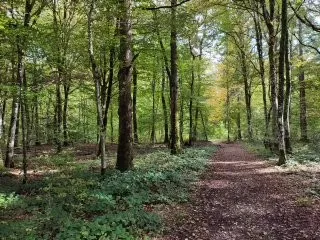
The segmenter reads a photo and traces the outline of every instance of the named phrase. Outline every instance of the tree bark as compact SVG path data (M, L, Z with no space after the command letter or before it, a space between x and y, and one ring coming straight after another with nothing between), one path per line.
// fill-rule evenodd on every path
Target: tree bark
M256 43L258 55L259 65L259 73L261 81L262 91L263 103L264 115L265 125L265 129L264 144L266 148L270 148L269 129L269 121L267 101L267 94L265 78L265 68L263 56L263 42L262 44L263 37L260 23L259 16L257 16L257 13L254 13L254 19L256 38ZM256 6L256 10L260 10L257 4Z
M189 109L189 145L191 146L193 145L194 137L193 120L193 106L194 92L195 74L194 66L195 64L195 57L192 53L192 49L190 45L190 53L192 54L192 58L191 75L190 92Z
M231 125L230 108L230 92L229 79L227 79L226 88L227 92L226 101L226 116L227 114L226 118L228 119L226 119L227 131L227 140L229 144L230 140Z
M243 79L244 83L245 99L246 109L247 123L248 139L251 141L253 138L252 119L251 102L251 83L250 83L248 71L246 58L245 54L244 49L240 49L240 53L241 65Z
M179 81L180 95L180 106L179 129L179 136L180 144L183 145L184 145L184 137L183 139L184 131L184 99L182 87L182 80L181 77Z
M92 0L90 4L90 8L88 14L88 51L91 65L91 69L95 85L95 93L98 122L99 132L99 146L101 153L100 151L101 169L101 175L104 175L106 171L107 166L106 155L106 146L105 148L106 143L105 138L106 134L104 124L103 105L101 95L101 87L100 83L101 81L101 77L100 72L95 60L93 42L93 34L92 30L93 14L95 2L95 0Z
M206 142L207 140L208 142L208 136L207 129L205 121L203 114L202 110L201 112L200 110L201 119L203 127L204 134Z
M132 4L132 0L119 0L119 8L121 13L119 31L120 40L119 59L119 63L120 63L118 75L119 87L119 107L118 111L119 119L119 136L117 153L117 157L116 168L121 171L125 171L133 168L133 149L132 144L133 140L132 133L133 128L132 111L131 84L132 86L132 66L133 62L132 53L132 39L131 24Z
M275 0L269 0L269 12L267 9L265 0L261 0L261 4L263 15L268 31L268 47L269 69L269 79L271 91L271 96L272 114L271 119L273 137L270 140L271 150L276 151L278 150L278 135L277 120L278 108L277 85L276 69L275 56L276 34L274 23L275 19L275 7L276 5Z
M171 154L179 154L181 151L181 145L179 137L180 130L179 129L179 109L178 104L179 94L178 71L178 60L177 43L176 14L176 9L175 5L177 4L177 0L171 0L171 33L170 37L171 59L171 66L170 89L170 100L171 120L170 118L171 126L171 132L170 136L171 140L170 144Z
M111 106L110 121L110 139L111 143L114 143L114 121L113 123L114 115L113 105L111 102Z
M57 147L57 151L58 153L62 151L62 113L63 109L62 104L61 87L61 83L64 75L64 68L61 55L61 47L60 43L58 43L57 50L57 55L58 55L56 60L57 62L57 67L58 73L56 81L56 91L55 96L56 94L55 119L55 143ZM57 10L58 0L54 0L53 5L53 21L55 34L56 39L59 39L60 35L58 27L58 16Z
M20 133L20 119L21 115L20 108L21 108L19 96L18 97L18 102L19 100L18 109L17 118L15 131L14 142L14 147L17 148L19 147Z
M0 105L0 138L1 140L4 136L5 126L5 116L6 104L6 100L3 100L1 104Z
M239 107L238 106L237 119L236 118L237 126L237 140L242 140L241 124L241 111ZM237 97L238 105L240 102L240 96Z
M286 80L285 82L286 86L285 95L284 116L284 126L285 134L284 138L285 142L285 148L287 153L291 154L292 152L291 138L290 129L290 120L291 100L291 65L290 52L289 41L289 32L287 28L286 32L286 36L285 49L286 50L285 57L285 62Z
M67 81L65 78L64 87L63 85L64 91L64 96L62 120L63 124L63 146L67 147L68 145L69 147L69 142L68 125L68 111L69 95L70 91L69 78Z
M154 68L152 83L151 82L152 99L152 121L151 132L150 139L152 144L154 145L156 141L156 132L155 125L156 119L155 100L156 82L156 72Z
M161 99L163 111L164 125L164 144L168 144L169 142L169 129L168 118L168 114L165 95L165 90L166 80L165 71L163 68L162 72L162 76L161 91Z
M306 92L305 72L303 67L302 65L299 69L299 93L300 113L300 137L301 141L306 142L308 142L308 130L307 113ZM304 55L303 46L300 42L299 47L299 57L301 62L305 61L304 60ZM303 40L303 27L301 22L300 20L298 24L299 30L299 37L301 43Z
M138 132L137 112L137 79L138 75L137 70L135 65L134 63L133 70L133 123L134 139L134 143L138 144L139 143Z
M13 98L12 103L12 107L11 118L9 128L7 144L6 151L6 155L4 165L7 168L13 168L14 166L13 158L14 154L14 150L15 136L18 118L19 106L19 98L16 94Z
M285 112L284 106L285 98L284 94L285 76L285 59L286 51L289 51L286 49L287 33L287 0L282 0L281 29L280 49L279 56L279 74L278 97L278 116L277 114L278 120L278 129L279 143L278 141L279 149L279 156L278 165L282 165L286 163L286 149L285 144L284 121L284 110Z

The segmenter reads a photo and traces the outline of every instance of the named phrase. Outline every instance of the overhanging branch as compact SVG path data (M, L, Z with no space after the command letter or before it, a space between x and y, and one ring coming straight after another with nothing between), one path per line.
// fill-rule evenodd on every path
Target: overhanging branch
M143 9L145 10L154 10L165 9L174 8L182 5L186 3L187 2L192 1L190 0L184 0L174 5L168 5L156 7L149 7Z

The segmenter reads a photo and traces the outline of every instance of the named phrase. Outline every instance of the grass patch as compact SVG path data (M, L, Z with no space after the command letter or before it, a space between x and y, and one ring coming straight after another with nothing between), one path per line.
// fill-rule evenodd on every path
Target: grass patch
M188 201L192 185L205 168L208 161L217 148L214 147L188 148L180 156L171 156L168 150L157 151L153 153L137 157L135 161L136 168L132 171L121 173L115 170L109 170L103 178L97 174L88 170L92 165L92 160L85 164L70 164L73 160L71 155L52 159L46 158L42 166L57 166L61 170L57 173L53 173L19 188L15 193L4 192L1 186L0 191L0 216L1 239L145 239L162 231L162 222L159 216L153 213L152 209L159 204L174 204Z

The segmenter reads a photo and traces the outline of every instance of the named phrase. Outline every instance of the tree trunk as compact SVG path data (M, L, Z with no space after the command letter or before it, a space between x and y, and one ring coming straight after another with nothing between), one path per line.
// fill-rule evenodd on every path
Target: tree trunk
M19 97L15 95L12 101L12 108L10 124L9 128L7 144L5 161L4 164L5 167L9 168L9 167L13 168L14 166L13 158L14 154L14 150L15 136L18 118L19 106Z
M118 111L119 117L119 136L117 153L117 157L116 168L121 171L125 171L133 168L133 149L132 144L133 140L132 133L133 128L132 111L131 84L132 86L132 66L133 62L131 45L132 45L131 17L132 11L132 4L133 4L131 0L119 0L119 8L121 12L119 31L120 42L119 57L119 61L120 63L118 75L119 87L119 107Z
M21 115L20 110L21 106L20 103L20 99L18 99L19 103L18 105L18 109L17 118L15 131L14 142L14 146L15 148L19 147L20 133L20 119Z
M180 89L180 110L179 127L180 132L179 130L179 132L180 144L183 145L184 143L183 135L184 133L184 99L182 87L182 81L181 77L179 81L180 87L179 85Z
M207 129L204 117L202 111L200 111L201 119L203 127L204 134L206 142L207 140L208 142L208 138Z
M194 90L195 74L194 67L195 61L195 57L192 53L192 50L190 45L190 51L192 55L192 60L191 75L190 92L189 109L189 145L192 146L194 140L193 117L193 108Z
M287 0L282 0L281 29L280 49L279 56L279 74L278 97L278 129L279 143L278 141L279 147L279 156L278 165L282 165L286 163L286 155L284 127L284 110L285 112L284 105L285 99L284 95L285 75L285 59L286 51L289 51L286 49L287 33Z
M155 127L156 117L155 104L155 100L156 82L156 70L154 69L152 82L151 86L152 96L152 121L151 134L150 139L152 144L155 144L156 140L156 132Z
M111 143L114 143L114 122L113 124L114 115L113 104L111 103L112 105L111 106L110 121L110 139Z
M248 137L250 141L253 139L252 121L251 102L251 85L250 83L248 71L246 58L245 53L243 49L240 49L240 53L241 65L242 72L244 84L245 97L246 111L247 119Z
M278 135L277 120L278 108L277 85L276 69L275 56L276 34L274 23L275 17L275 7L276 5L275 0L269 0L269 12L267 9L265 0L261 0L261 5L265 22L267 26L268 32L268 47L269 69L269 78L271 93L271 98L272 112L271 116L272 132L273 136L270 140L271 150L276 151L278 150Z
M64 96L63 111L63 115L62 119L63 125L63 146L69 146L69 142L68 125L68 111L69 95L70 91L69 78L67 81L65 78L64 87Z
M304 68L302 65L299 69L299 91L300 111L300 137L301 141L306 142L308 142L308 130L307 113L306 92L306 88L305 75ZM299 57L301 62L305 61L304 60L304 55L303 46L300 42L299 47ZM303 27L301 22L300 20L298 24L299 26L299 38L302 43L303 40Z
M285 51L286 49L285 58L285 62L286 80L285 82L286 86L285 95L284 116L284 121L285 137L284 135L286 152L290 154L292 153L292 149L290 131L290 120L291 100L291 64L290 53L289 40L289 36L288 29L286 30L286 34Z
M24 81L26 80L25 76L25 72L23 60L24 53L23 52L21 48L21 53L19 54L21 58L20 61L18 56L18 78L20 82L20 88L19 92L20 96L19 95L20 101L20 111L21 121L22 141L22 145L23 159L22 163L23 175L23 183L24 185L27 181L27 169L28 165L27 160L27 149L28 125L26 108L27 108L26 96L27 86L26 88L26 83Z
M264 144L266 148L270 148L269 129L269 122L267 100L267 93L265 79L265 68L263 56L263 44L262 42L263 38L259 17L255 12L254 15L255 30L256 36L256 42L258 55L260 75L262 89L263 105L264 112L265 128ZM257 10L259 10L258 7L257 5Z
M62 138L62 107L61 88L61 74L59 70L58 77L56 84L56 105L55 110L56 108L56 112L55 117L56 115L55 124L55 142L57 147L57 151L58 153L61 152L62 148L62 142L61 144Z
M231 125L230 108L230 92L229 83L229 79L227 79L226 87L227 89L226 106L227 109L226 110L227 120L226 118L227 130L227 140L229 144L230 140Z
M197 139L197 134L198 136L197 130L199 115L199 110L200 106L199 101L197 98L195 101L195 114L193 127L193 131L194 141L198 140ZM197 72L198 78L197 96L199 98L200 98L201 82L201 77L200 64L198 64ZM201 39L200 44L200 48L199 61L201 64L202 56L203 41Z
M5 131L5 116L6 104L6 100L4 100L3 100L1 105L0 103L0 140L4 137Z
M138 132L137 112L137 75L138 77L137 70L135 65L134 63L133 70L133 123L134 139L134 143L138 144L139 143Z
M165 88L166 80L165 71L163 68L162 72L162 76L161 91L161 98L163 111L164 125L164 144L168 144L169 142L169 133L168 116L167 107L166 103L165 92Z
M55 143L57 147L57 153L61 152L62 148L62 116L63 108L62 103L61 88L61 84L64 74L64 68L61 55L61 47L60 43L58 43L57 50L57 59L56 59L58 75L57 74L56 85L56 91L55 96L56 94L55 119ZM53 5L53 18L54 30L56 39L60 39L60 33L58 27L58 16L57 10L58 0L54 0Z
M100 151L101 169L101 175L104 175L106 171L107 166L106 157L106 149L105 144L106 146L105 135L106 135L104 123L103 106L101 95L101 77L100 72L95 60L93 42L93 34L92 30L93 14L95 2L95 0L91 0L90 7L88 15L88 49L90 60L91 65L91 69L95 85L95 96L98 119L99 135L99 147Z
M112 93L114 80L114 70L115 64L116 50L114 45L112 45L110 50L109 63L109 69L108 82L108 86L106 96L106 100L102 102L105 102L104 113L104 124L105 132L107 128L108 114L111 102L112 97ZM115 36L118 30L117 20L116 22L116 25Z
M180 131L179 128L179 112L178 103L179 95L178 72L178 60L177 43L176 14L176 10L177 0L171 0L171 35L170 39L171 57L171 66L170 89L170 96L171 124L171 132L170 136L171 140L170 144L171 154L179 154L181 151L181 146L179 136Z
M40 146L41 145L40 136L40 131L41 131L40 127L39 110L39 104L38 94L39 91L37 79L36 78L38 77L35 77L34 81L35 81L34 85L36 90L35 91L33 94L34 94L33 102L34 110L34 118L35 126L34 124L35 138L35 144L36 146ZM50 107L48 106L47 106L48 108Z
M239 107L238 106L237 119L237 140L242 140L241 125L241 111ZM240 96L237 97L238 105L240 102Z

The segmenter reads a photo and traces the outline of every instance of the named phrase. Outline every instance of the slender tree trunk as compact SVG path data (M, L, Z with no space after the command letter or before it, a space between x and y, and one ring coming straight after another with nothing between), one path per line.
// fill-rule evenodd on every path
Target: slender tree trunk
M56 81L56 89L55 96L56 94L55 119L55 143L57 147L57 153L61 152L62 148L62 114L63 108L62 104L61 87L61 83L63 78L64 72L64 68L61 55L61 47L60 42L57 47L57 67L58 73ZM60 39L60 33L58 27L58 16L57 10L58 0L54 0L53 5L53 20L54 28L56 39Z
M132 144L133 140L132 133L133 128L132 111L131 84L132 86L132 66L133 62L131 45L132 45L131 19L132 9L132 4L133 4L131 0L119 0L119 8L121 12L119 31L120 40L119 59L120 64L119 69L118 75L119 87L119 107L118 111L119 117L119 136L117 153L117 157L116 168L121 171L125 171L133 168L133 149Z
M111 106L110 121L110 137L111 143L114 143L114 122L113 124L114 119L114 115L113 111L114 113L113 107L113 103Z
M287 33L287 0L282 0L281 31L280 49L279 56L279 76L278 99L278 120L279 152L279 156L278 165L282 165L286 163L286 150L285 143L284 122L284 113L285 109L284 108L285 98L284 94L285 78L285 59L286 51L289 51L286 49Z
M0 139L2 139L4 137L5 133L5 122L6 100L4 100L3 100L1 105L0 103Z
M14 96L12 103L12 107L11 118L9 128L7 144L5 161L4 164L5 167L9 168L9 167L13 168L14 166L13 158L14 154L14 150L15 136L17 123L18 119L19 105L19 98L18 96Z
M239 107L238 106L237 117L236 121L237 123L237 140L242 140L241 124L241 112ZM240 103L240 98L239 94L237 98L238 104Z
M40 136L40 131L41 131L40 127L39 110L39 104L42 104L39 102L39 98L38 93L40 91L38 82L37 77L38 76L34 76L34 83L35 91L33 92L34 96L33 98L34 116L34 124L35 140L35 144L36 146L40 146L41 145ZM48 108L50 107L48 106L47 106ZM36 62L35 63L36 65ZM35 70L36 72L36 69Z
M49 106L46 109L46 143L48 144L52 144L52 139L53 141L51 133L52 130L50 122L50 116L51 118L50 111L50 107L52 102L52 98L50 92L49 94L47 106Z
M20 83L20 88L19 92L20 96L19 95L20 101L20 111L21 121L22 141L23 162L23 183L24 185L27 181L27 169L28 165L27 158L27 145L28 145L27 141L28 133L27 116L26 107L27 109L26 93L27 89L26 84L24 81L26 80L23 59L24 54L21 48L21 52L19 55L21 54L21 58L20 61L18 56L18 76Z
M265 68L263 56L263 44L262 42L263 38L259 17L255 12L254 15L255 30L256 36L256 43L258 55L260 75L262 89L263 105L264 112L265 128L264 144L266 148L270 148L269 129L269 122L267 100L267 94L265 78ZM257 9L258 11L258 6Z
M272 133L272 137L270 140L271 150L276 151L278 150L278 135L277 120L278 108L277 85L276 67L275 56L276 34L274 23L275 19L275 10L276 4L275 0L269 0L269 12L267 9L265 0L261 0L261 5L264 19L267 26L268 32L268 47L269 69L269 78L271 93L271 98L272 112L271 117Z
M180 93L180 109L179 126L179 132L180 144L183 145L184 143L183 135L184 133L184 98L182 90L182 81L181 77L179 81Z
M100 158L101 162L101 175L104 175L106 171L107 166L106 157L106 141L105 139L106 135L104 123L103 106L103 101L101 97L101 77L100 72L95 60L93 42L93 34L92 30L93 14L95 2L95 0L91 0L90 7L88 15L88 49L90 60L91 65L91 69L95 85L95 93L97 113L98 117L99 137Z
M246 109L248 133L248 137L250 141L253 139L252 120L251 101L251 86L249 78L245 53L243 49L240 49L240 55L242 72L244 84L245 98Z
M133 123L134 139L134 143L139 143L138 132L137 112L137 76L138 78L137 70L135 65L134 63L133 70Z
M63 123L63 146L67 147L68 145L69 147L69 142L68 125L68 106L69 100L70 86L68 82L69 78L68 80L65 80L63 88L64 88L64 94L63 111L62 121Z
M229 79L227 79L226 88L227 92L226 101L226 116L227 120L226 118L227 132L227 140L229 144L230 140L231 125L230 110L230 94Z
M193 107L194 91L195 73L194 67L195 61L195 57L196 56L192 55L192 61L191 74L190 92L189 109L189 145L192 146L194 140L194 136L193 119ZM191 54L192 54L192 50L190 46L190 50Z
M156 140L156 131L155 127L156 117L155 104L155 100L156 82L156 72L154 68L152 83L151 85L152 97L152 119L151 134L150 139L152 144L155 144Z
M18 105L18 109L17 118L15 131L14 142L14 146L15 148L19 147L20 133L20 119L21 115L20 110L21 106L20 103L20 99L18 98L19 103Z
M289 40L289 36L288 29L286 30L286 34L285 51L286 49L285 58L285 62L286 80L285 82L286 86L285 95L284 116L284 121L285 137L284 135L286 152L290 154L292 153L292 149L290 131L290 120L291 100L291 64L290 53Z
M24 185L27 181L27 129L26 106L26 96L27 88L25 72L24 57L24 48L23 50L24 43L26 39L25 38L18 35L17 38L17 60L18 58L17 65L17 78L19 86L19 92L18 90L19 95L20 107L21 129L22 133L22 141L23 161L22 159L23 167L23 183ZM26 1L26 14L25 18L27 18L27 15L30 14L32 9L28 9L28 4ZM24 27L28 27L28 23L25 23Z
M307 113L306 92L305 72L303 67L302 65L299 69L299 91L300 111L300 137L301 141L306 142L308 142L308 130ZM299 47L299 57L301 62L305 61L304 60L304 53L302 44L300 42ZM299 30L299 38L302 43L303 40L303 27L301 22L300 20L298 24Z
M203 127L204 134L206 142L207 140L208 142L208 137L206 123L204 118L203 113L204 112L200 111L201 119Z
M170 89L170 104L171 116L171 132L170 136L171 140L170 144L171 154L177 154L181 152L181 145L179 137L179 109L178 104L179 94L178 71L178 62L177 41L176 12L176 8L177 0L171 0L171 35L170 39L171 57L171 66Z
M5 122L5 114L6 104L6 100L3 100L2 104L0 104L0 156L1 160L5 161L5 153L4 155L5 149Z
M198 136L197 127L198 127L199 111L200 105L198 100L197 98L195 101L195 114L193 127L193 131L194 141L196 141ZM200 96L201 84L201 77L200 64L198 64L197 70L198 80L197 95L198 99ZM202 56L202 49L203 41L200 41L200 48L199 61L201 64Z
M56 115L55 113L56 118L55 123L56 123L55 128L55 142L57 147L57 151L58 153L61 152L62 148L62 106L61 87L61 74L59 70L56 86L56 105L55 110L56 108Z
M162 75L161 92L161 98L163 111L164 125L164 143L167 144L169 143L169 133L168 116L167 107L166 103L165 92L165 88L166 80L165 71L163 68Z
M109 69L108 82L108 86L106 100L105 106L104 121L105 128L107 128L107 124L108 114L109 108L111 103L113 86L114 80L114 72L115 64L116 50L114 45L113 45L110 50L109 63ZM118 27L116 22L116 28L115 32L117 32Z
M23 81L22 79L23 86L22 86L24 93L24 97L25 98L20 100L23 101L23 108L25 109L20 109L21 115L21 117L26 117L24 118L26 119L21 119L21 123L23 120L25 123L25 134L26 148L29 149L30 149L31 137L32 125L30 119L30 115L29 102L26 96L25 95L26 91L28 91L27 83L26 72L25 68L23 66ZM22 116L22 111L26 115ZM21 104L20 106L22 106Z

